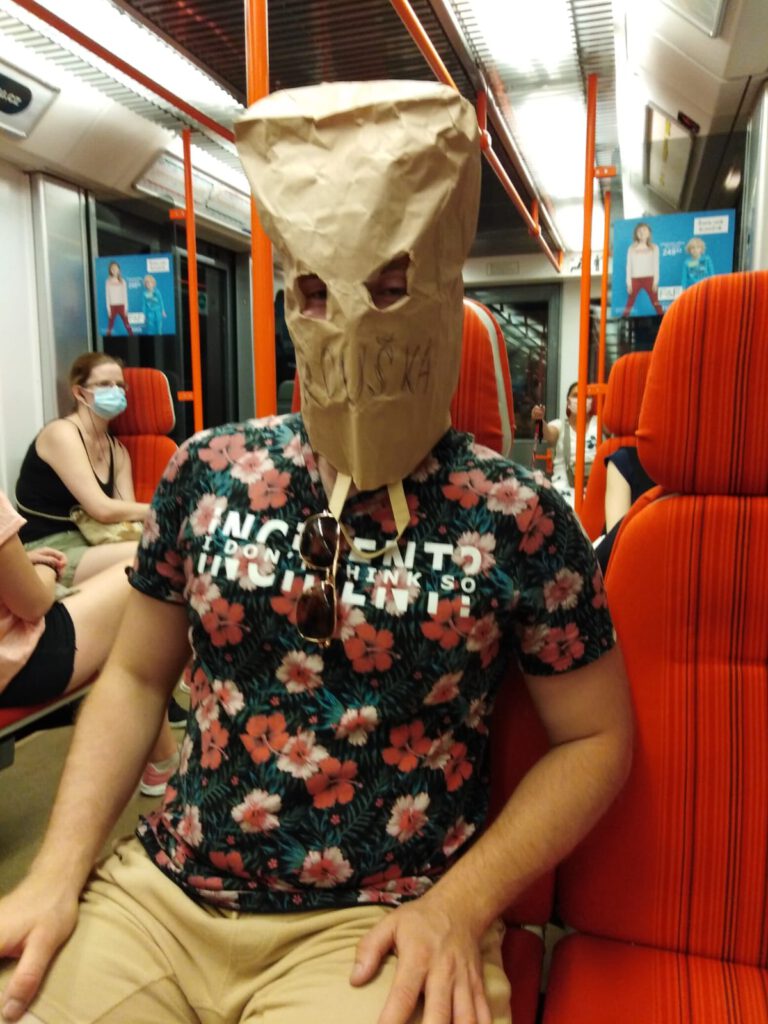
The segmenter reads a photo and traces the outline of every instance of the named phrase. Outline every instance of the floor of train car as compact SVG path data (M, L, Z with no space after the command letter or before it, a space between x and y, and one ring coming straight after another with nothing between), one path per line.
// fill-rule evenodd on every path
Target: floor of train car
M17 742L14 764L0 772L0 894L7 893L24 875L42 839L66 755L71 741L73 726L69 724L37 729ZM139 816L157 806L161 797L141 797L137 790L112 831L105 847L105 853L117 838L133 832ZM186 704L185 695L177 692L175 696L180 703ZM183 734L179 729L173 731L180 743Z

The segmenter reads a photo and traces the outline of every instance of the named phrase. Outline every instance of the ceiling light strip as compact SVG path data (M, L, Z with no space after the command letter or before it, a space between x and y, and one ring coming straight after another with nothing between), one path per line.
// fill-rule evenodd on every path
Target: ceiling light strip
M230 142L234 144L234 133L133 67L86 35L33 0L14 0L17 5L120 71L127 76L166 101L202 126Z

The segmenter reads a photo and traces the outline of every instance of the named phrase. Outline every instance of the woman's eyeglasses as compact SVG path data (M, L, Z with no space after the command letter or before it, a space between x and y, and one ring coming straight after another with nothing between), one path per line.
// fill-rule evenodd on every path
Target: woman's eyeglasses
M335 631L337 606L336 577L340 545L340 534L338 521L329 511L312 514L305 522L300 543L300 555L306 567L316 572L324 572L324 577L300 595L296 607L296 625L301 635L308 640L328 647Z

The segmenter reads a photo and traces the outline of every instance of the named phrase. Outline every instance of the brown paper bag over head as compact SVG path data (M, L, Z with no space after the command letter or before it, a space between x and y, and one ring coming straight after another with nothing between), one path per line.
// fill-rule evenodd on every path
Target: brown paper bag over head
M461 269L476 230L480 183L480 151L476 116L472 105L454 90L440 84L397 80L356 83L342 82L274 93L251 106L235 125L238 150L254 194L263 227L283 256L286 279L286 321L295 345L304 421L312 447L366 491L401 480L422 460L450 425L449 407L458 377L463 318ZM395 259L407 257L407 294L387 308L377 308L366 284ZM305 314L306 298L298 280L304 275L317 275L327 288L324 319Z

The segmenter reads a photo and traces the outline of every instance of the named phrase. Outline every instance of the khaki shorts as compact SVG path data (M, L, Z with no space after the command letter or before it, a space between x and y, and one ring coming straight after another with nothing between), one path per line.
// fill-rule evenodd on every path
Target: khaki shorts
M24 545L27 551L42 547L49 547L65 552L68 560L59 582L61 590L57 587L56 598L60 599L68 589L72 587L75 572L82 557L89 547L79 530L70 530L53 534Z
M135 838L120 842L115 853L100 866L86 891L77 929L60 953L30 1011L47 1024L247 1024L376 1024L394 977L396 958L389 956L374 980L361 988L353 988L348 981L358 941L391 910L377 905L291 914L249 914L197 904L154 867ZM485 985L495 1024L510 1023L510 988L502 967L500 949L504 927L498 922L487 931L482 946ZM0 986L8 983L2 972Z

